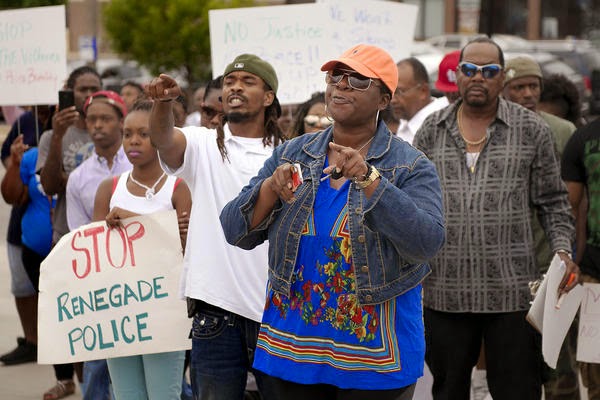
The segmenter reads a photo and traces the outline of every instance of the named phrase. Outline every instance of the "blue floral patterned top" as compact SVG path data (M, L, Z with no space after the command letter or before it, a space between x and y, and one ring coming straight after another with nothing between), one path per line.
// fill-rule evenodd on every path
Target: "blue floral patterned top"
M357 301L350 237L347 225L347 201L349 181L338 190L331 188L328 180L320 184L311 216L303 229L292 284L291 297L276 293L269 287L266 305L256 351L254 367L267 374L289 381L306 384L324 383L347 389L374 390L396 389L412 384L422 375L425 349L422 313L422 287L419 285L393 300L373 306L361 306Z

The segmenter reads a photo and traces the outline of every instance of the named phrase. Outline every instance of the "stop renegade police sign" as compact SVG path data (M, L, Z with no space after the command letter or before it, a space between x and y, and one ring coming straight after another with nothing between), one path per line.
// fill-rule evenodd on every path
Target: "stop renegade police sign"
M69 233L62 238L42 264L40 274L38 364L55 364L189 349L192 345L188 337L190 326L185 303L179 295L179 284L183 258L175 210L124 219L122 228L109 229L104 222L91 223Z

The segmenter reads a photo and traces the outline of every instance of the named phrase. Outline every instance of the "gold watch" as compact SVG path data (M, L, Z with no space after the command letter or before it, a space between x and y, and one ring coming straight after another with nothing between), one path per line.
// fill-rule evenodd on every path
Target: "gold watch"
M361 189L364 189L371 185L375 180L381 177L381 175L377 169L373 166L369 164L367 174L365 174L364 179L360 181L357 180L356 183Z

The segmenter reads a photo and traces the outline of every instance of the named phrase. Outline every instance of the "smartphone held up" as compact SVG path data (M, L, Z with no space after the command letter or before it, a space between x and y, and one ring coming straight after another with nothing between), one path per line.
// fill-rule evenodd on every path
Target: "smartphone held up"
M58 92L59 102L59 110L63 110L67 108L71 107L75 105L74 96L74 92L71 90L61 90Z

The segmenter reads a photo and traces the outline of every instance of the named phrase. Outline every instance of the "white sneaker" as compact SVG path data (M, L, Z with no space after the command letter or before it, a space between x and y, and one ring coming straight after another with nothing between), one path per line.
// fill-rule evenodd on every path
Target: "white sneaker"
M486 400L487 398L491 399L491 398L487 384L486 370L481 370L474 368L472 373L471 388L471 400Z

